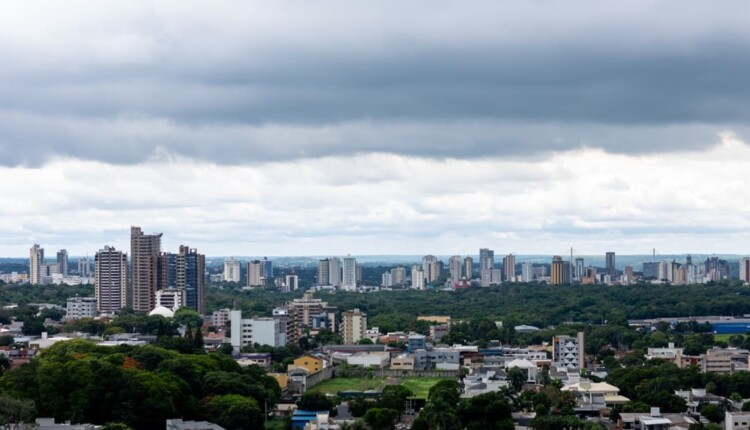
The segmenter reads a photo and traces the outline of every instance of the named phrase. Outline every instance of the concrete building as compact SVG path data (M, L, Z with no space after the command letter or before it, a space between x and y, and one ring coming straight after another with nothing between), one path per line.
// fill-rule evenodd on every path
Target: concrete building
M219 328L227 327L230 322L230 314L231 310L227 308L223 308L225 309L220 309L212 313L212 326Z
M197 250L181 244L176 262L177 274L177 289L182 291L183 297L182 305L195 310L202 316L205 312L204 306L205 288L205 276L206 270L205 255L197 253Z
M155 297L155 308L162 306L174 312L183 306L184 300L183 290L176 288L165 288L157 291Z
M502 270L495 268L484 270L481 274L481 286L486 287L499 284L502 282Z
M98 314L96 297L71 297L73 298L68 298L66 308L66 314L65 319L68 321L84 318L95 318Z
M263 263L259 260L254 260L247 263L247 287L259 287L264 286L263 267Z
M465 257L463 261L464 271L464 276L469 280L473 279L473 261L472 257L468 256L466 257Z
M295 291L300 288L299 287L299 276L294 274L290 274L285 276L285 280L284 284L286 288L286 292L290 292Z
M739 279L744 283L750 283L750 258L745 257L740 260L739 265Z
M282 332L279 320L274 318L255 318L243 319L242 314L240 310L232 310L230 313L231 335L231 342L232 346L236 351L247 345L268 345L273 347L277 347L285 345L286 335Z
M583 332L578 332L577 336L573 337L565 335L557 336L553 337L553 365L557 365L564 366L570 369L585 369L585 341Z
M550 284L555 285L560 285L566 283L567 281L565 277L564 262L561 256L554 256L551 267L551 273Z
M408 336L407 341L407 351L412 353L420 349L426 349L426 336L417 333L413 333Z
M328 263L328 284L334 286L338 286L342 285L342 261L337 257L330 257L327 259Z
M57 252L56 258L57 256L57 262L59 273L64 276L68 276L68 254L66 249L62 249Z
M434 255L427 255L422 257L422 270L424 273L425 279L425 283L428 284L434 281L437 277L432 274L431 271L433 268L432 264L438 261Z
M433 369L444 370L458 370L460 366L460 353L458 350L451 348L434 348L430 350L418 350L414 352L414 370L429 370Z
M516 264L516 260L514 255L510 254L503 258L503 280L507 282L516 282L516 270L515 268Z
M406 271L404 267L399 266L390 270L391 276L391 281L393 285L401 286L405 284L406 278Z
M750 430L750 412L735 412L725 411L725 430Z
M643 277L646 279L659 279L659 270L660 262L644 262L642 269Z
M324 286L326 285L330 285L329 268L329 259L323 259L318 261L317 280L316 284Z
M366 338L367 322L367 315L358 309L354 309L349 311L344 312L342 316L342 323L341 327L342 331L342 336L344 344L357 344L361 339Z
M232 257L231 257L223 262L223 280L226 282L233 282L238 283L241 281L240 262L236 260Z
M347 364L351 366L358 366L367 368L372 367L384 368L390 364L390 352L359 352L347 357Z
M486 270L494 268L494 251L486 248L482 248L479 252L480 275Z
M343 289L348 291L352 291L356 290L357 286L357 267L356 258L349 256L343 258L342 281L341 285Z
M111 313L119 310L127 305L127 283L128 270L127 255L121 251L117 251L114 247L106 246L96 253L95 260L95 296L98 312Z
M458 281L462 278L462 259L460 255L455 255L450 257L449 262L449 273L451 279L454 283Z
M617 273L616 266L615 256L615 252L606 252L605 257L605 273L611 276L611 277L615 277Z
M29 283L33 285L42 284L42 266L44 263L44 249L39 246L38 244L34 244L30 249L29 270Z
M411 271L411 288L414 289L423 290L426 288L424 271L421 267L417 265L413 265Z
M161 240L162 234L144 234L140 227L132 226L131 231L131 276L128 303L135 311L144 312L150 312L155 306L155 296L158 285L158 260L161 253Z
M78 268L78 275L82 277L89 277L91 274L91 263L89 257L80 257L77 262Z
M521 264L521 282L528 283L533 281L533 264L529 262L525 262Z

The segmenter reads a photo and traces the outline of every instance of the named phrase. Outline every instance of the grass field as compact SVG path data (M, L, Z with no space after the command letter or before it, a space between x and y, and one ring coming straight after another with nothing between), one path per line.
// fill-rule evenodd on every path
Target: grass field
M729 338L730 337L734 335L735 334L714 334L714 337L715 341L723 341L728 342Z
M442 380L447 379L445 378L419 377L404 378L400 384L408 388L414 393L415 397L422 399L426 399L430 388Z
M333 378L322 382L309 389L310 392L321 392L336 395L339 391L350 390L357 390L362 391L378 389L384 384L384 378L374 378L370 379L365 377L349 377L347 378Z

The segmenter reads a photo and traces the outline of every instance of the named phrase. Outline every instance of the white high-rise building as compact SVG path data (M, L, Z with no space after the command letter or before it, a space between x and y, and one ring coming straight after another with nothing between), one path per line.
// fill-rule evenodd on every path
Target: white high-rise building
M533 264L529 262L525 262L521 264L521 281L527 283L532 282L533 278Z
M349 256L343 258L343 270L342 289L350 291L356 290L357 284L356 279L356 271L357 269L356 258Z
M299 276L297 275L291 274L293 275L286 275L285 278L285 285L287 290L286 292L296 291L299 287Z
M232 257L224 261L223 276L223 280L227 282L233 282L238 283L241 281L240 266L240 262L236 260Z
M44 249L42 248L38 244L34 244L30 249L29 272L29 284L41 284L42 280L42 266L44 262Z
M484 271L494 268L494 251L486 248L480 249L479 261L480 267L480 274L484 273Z
M89 257L82 257L78 259L78 272L79 276L86 277L90 276L91 272L91 268L90 261Z
M117 251L114 247L106 246L96 254L95 261L95 295L98 312L112 313L126 306L127 304L127 276L128 270L127 255L121 251Z
M328 268L329 284L335 286L340 286L342 283L342 265L341 260L337 257L329 257L328 260Z
M247 286L252 287L264 286L264 282L263 271L264 271L263 264L260 260L254 260L247 264L248 269L247 270L248 275L247 282Z
M449 258L449 271L451 279L454 283L460 281L462 276L462 259L460 255L455 255Z
M437 279L438 275L432 272L437 268L436 264L438 261L436 257L432 255L427 255L422 258L422 268L425 277L426 283L430 283Z
M381 274L381 286L388 288L389 287L393 286L392 275L390 271L387 271Z
M231 335L231 344L234 349L238 350L245 346L257 344L275 347L283 346L286 342L286 334L282 331L280 319L274 318L259 318L243 319L242 314L240 310L232 310L230 313Z
M425 290L425 278L423 269L417 265L413 265L411 271L411 288L414 289Z

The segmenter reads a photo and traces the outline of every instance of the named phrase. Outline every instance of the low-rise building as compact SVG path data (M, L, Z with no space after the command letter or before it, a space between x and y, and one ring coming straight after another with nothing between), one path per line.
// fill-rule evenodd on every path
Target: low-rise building
M280 321L274 318L257 318L243 319L240 310L233 310L230 312L231 328L231 345L237 351L243 347L249 345L267 345L275 347L286 345L286 333L282 329Z
M97 308L97 302L95 297L71 297L73 298L68 298L66 308L66 314L65 319L69 321L84 318L94 318L98 315Z
M434 348L430 350L418 350L414 352L415 363L414 366L415 370L428 370L432 369L449 370L458 370L460 366L460 353L458 350L451 348Z
M698 420L688 415L674 413L662 414L658 408L651 408L651 413L621 413L618 422L618 428L625 430L687 430L693 425L701 424Z
M293 368L301 368L305 369L309 373L315 373L325 368L327 364L325 360L321 357L310 355L305 355L294 360L292 365L290 365L290 369Z
M734 412L726 411L725 414L725 430L750 430L750 412Z
M347 358L347 363L351 366L359 366L367 368L372 367L379 367L377 368L387 367L390 363L390 353L386 352L362 352L351 355Z
M398 356L391 359L390 368L394 370L414 370L415 360L413 355L407 354L402 354Z
M265 368L270 367L272 361L272 357L270 353L245 353L237 355L233 358L240 366L245 367L252 365L257 365Z

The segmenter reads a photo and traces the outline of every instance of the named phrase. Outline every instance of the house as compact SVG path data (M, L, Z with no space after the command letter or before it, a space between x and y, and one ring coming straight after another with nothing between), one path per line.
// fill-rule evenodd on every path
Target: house
M252 365L257 365L261 367L266 368L270 366L272 361L272 357L270 353L245 353L234 356L234 359L240 366L245 367Z
M328 411L324 411L322 412L317 412L315 418L307 422L304 427L304 430L340 430L340 425L336 423L332 420Z
M731 412L727 411L725 414L725 430L750 430L750 412Z
M685 430L689 429L691 425L699 424L699 421L686 414L662 414L659 408L651 408L650 414L642 413L620 413L620 417L618 421L618 429L623 430Z
M320 357L315 356L311 355L305 355L294 360L292 365L289 365L289 369L296 368L301 368L305 369L309 373L315 373L323 369L327 366L326 360Z
M526 381L530 383L536 383L537 379L537 366L533 363L526 359L522 358L518 358L511 361L506 365L506 369L508 370L516 368L522 371L526 376Z
M619 388L604 382L595 383L595 382L581 381L564 386L561 390L567 392L577 393L579 396L575 410L580 412L589 411L593 411L607 408L613 405L624 404L631 400L626 397L619 395Z
M462 382L462 392L461 397L468 398L487 393L500 391L503 387L507 387L509 384L504 373L500 370L492 370L482 368L477 373L465 376Z
M414 366L415 362L414 356L409 354L402 354L398 356L391 359L390 369L395 370L414 370Z

